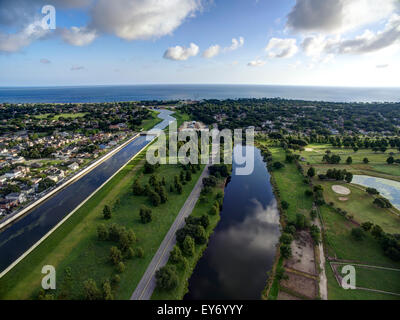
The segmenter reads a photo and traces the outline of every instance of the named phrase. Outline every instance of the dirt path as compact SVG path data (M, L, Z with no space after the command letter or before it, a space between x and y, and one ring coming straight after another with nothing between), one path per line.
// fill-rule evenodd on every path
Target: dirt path
M320 296L322 300L328 300L328 295L327 280L325 267L326 263L323 245L323 242L321 241L318 246L319 251L320 269L320 273L319 286ZM319 228L320 228L322 234L323 230L322 225L319 219L316 219L316 223ZM315 209L319 212L319 208L315 208Z

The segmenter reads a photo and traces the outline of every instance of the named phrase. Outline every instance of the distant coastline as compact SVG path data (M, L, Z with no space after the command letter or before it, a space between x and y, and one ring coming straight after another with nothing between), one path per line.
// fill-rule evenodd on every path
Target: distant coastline
M368 87L361 88L353 87L332 87L298 86L252 85L222 85L218 84L212 85L205 84L199 85L107 85L85 86L19 87L0 87L0 103L94 103L126 101L172 100L230 99L251 98L280 98L313 101L342 102L400 102L400 88Z

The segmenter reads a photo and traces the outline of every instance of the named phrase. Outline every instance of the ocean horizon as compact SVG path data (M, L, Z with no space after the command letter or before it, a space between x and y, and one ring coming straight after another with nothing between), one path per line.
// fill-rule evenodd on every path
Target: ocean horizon
M231 99L254 98L278 98L313 101L342 102L400 102L400 88L370 87L329 87L307 86L261 85L229 85L217 84L159 85L104 85L82 86L49 86L27 87L0 87L0 103L95 103L124 101L175 100Z

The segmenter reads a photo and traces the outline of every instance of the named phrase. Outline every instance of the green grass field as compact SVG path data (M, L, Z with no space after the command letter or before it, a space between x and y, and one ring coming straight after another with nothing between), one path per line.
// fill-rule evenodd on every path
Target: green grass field
M51 116L51 120L59 120L60 116L61 117L68 119L74 119L83 117L88 113L62 113L64 114L59 114L52 117ZM40 119L47 119L49 115L52 115L48 113L47 114L43 114L35 116L35 118Z
M285 163L285 154L284 150L280 148L271 147L268 149L272 152L273 161L280 161L286 165L283 169L271 171L279 190L281 201L285 201L289 203L289 208L286 210L289 221L294 220L297 213L301 213L309 216L312 206L312 197L305 197L305 190L312 190L309 185L304 183L304 178L297 168L295 164Z
M152 300L182 300L183 296L186 294L187 290L188 281L194 270L198 261L202 256L204 251L207 247L207 243L203 245L196 245L194 255L191 257L185 257L188 261L188 267L184 270L177 269L178 273L179 281L178 287L173 290L169 292L157 289L154 292L152 296ZM224 188L224 183L225 179L220 179L219 184L212 190L212 194L208 195L207 196L204 202L198 200L194 209L191 215L195 217L200 217L204 214L207 214L213 205L216 198L217 192L223 192ZM220 219L220 214L217 215L209 215L210 220L210 224L206 231L208 239L217 225Z
M325 245L329 256L340 259L357 261L363 264L400 268L400 263L397 263L385 256L377 240L368 233L365 239L361 241L354 240L351 235L351 229L355 226L346 219L327 206L321 206L321 212L325 227ZM339 287L328 263L326 267L328 282L328 291L329 299L392 299L397 297L358 290L345 290ZM387 277L384 272L376 273L376 278L372 280L378 282Z
M348 214L353 215L356 222L361 223L369 221L379 225L383 228L385 232L392 233L400 233L400 218L387 209L383 209L378 207L373 204L374 197L370 195L360 187L344 183L320 181L316 179L315 184L321 184L324 189L324 198L327 203L333 202L335 208L339 208L348 212ZM342 196L335 193L332 189L332 185L343 185L351 190L351 194L347 196ZM340 196L349 199L346 201L339 201Z
M0 299L36 299L42 278L41 267L48 264L55 266L57 271L57 283L62 285L64 278L64 270L68 267L72 269L73 284L69 292L68 299L83 299L83 282L89 278L94 279L100 288L102 280L108 279L116 273L115 267L109 262L109 249L115 244L97 240L97 226L103 223L107 224L116 223L131 228L135 231L138 241L136 245L144 249L145 255L143 259L135 258L125 261L126 270L121 275L121 281L119 286L115 291L115 299L128 299L134 290L180 209L193 188L202 170L194 174L192 180L184 186L182 195L168 192L168 202L153 209L153 222L143 225L139 219L139 209L142 204L150 205L146 197L136 197L132 195L131 189L134 179L141 174L145 152L143 152L128 165L37 248L0 280ZM160 178L164 176L167 182L167 191L175 175L179 173L181 169L176 165L164 165L157 170L157 174ZM103 220L101 212L106 204L113 206L118 198L121 202L114 210L112 219L108 221ZM143 184L150 177L146 174L142 179Z
M345 290L339 286L331 268L328 262L325 269L328 282L328 296L329 300L399 300L400 297L392 295L361 290ZM382 288L383 291L393 288L396 284L396 283L388 284L387 281L397 281L397 288L400 282L397 275L392 271L387 272L385 271L372 271L360 270L363 268L356 268L356 285L363 287L363 286L372 288L377 285L377 289ZM369 279L365 279L366 275Z

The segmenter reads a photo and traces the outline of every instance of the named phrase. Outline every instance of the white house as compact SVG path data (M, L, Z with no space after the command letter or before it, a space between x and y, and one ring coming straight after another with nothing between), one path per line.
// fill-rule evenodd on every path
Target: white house
M69 169L73 171L77 170L79 169L79 165L75 162L69 165L68 166Z

